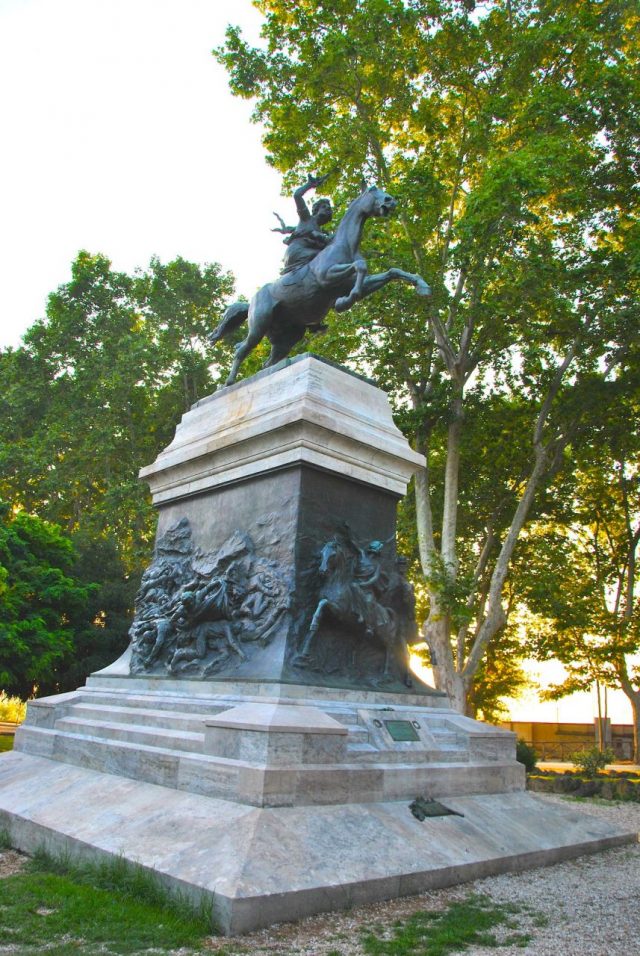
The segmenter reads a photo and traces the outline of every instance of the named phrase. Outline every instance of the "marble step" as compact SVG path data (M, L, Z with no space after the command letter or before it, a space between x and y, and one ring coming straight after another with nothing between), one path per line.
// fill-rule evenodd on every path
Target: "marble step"
M176 712L196 716L201 715L205 717L215 715L238 704L238 699L218 699L218 704L209 698L197 698L170 696L164 697L157 694L127 694L120 692L113 692L95 691L83 689L78 699L79 703L105 706L124 707L135 709L160 711L164 713Z
M187 713L215 714L250 700L262 701L266 698L257 695L253 696L199 697L185 697L172 694L163 696L157 692L137 693L82 688L80 692L82 702L93 702L106 705L113 704L117 706L139 707L143 709L151 709L174 710ZM316 707L346 726L356 726L359 722L358 710L381 710L383 715L402 717L402 708L396 708L392 711L385 707L377 708L373 705L366 706L361 703L346 706L343 702L320 700L311 697L282 702ZM433 716L434 726L445 728L445 719Z
M349 762L381 765L383 764L410 765L417 766L435 763L441 764L468 763L470 758L468 750L439 748L409 751L378 750L372 745L368 743L354 743L347 746L347 758Z
M78 699L80 704L87 705L93 704L123 708L138 708L142 710L152 710L165 713L174 712L206 717L213 716L244 702L250 698L242 697L217 698L215 703L211 698L178 697L172 694L162 698L159 694L132 694L120 692L96 691L92 689L83 688ZM325 701L299 699L295 702L307 706L315 706L349 728L360 726L356 708L345 708L342 704L335 707ZM255 700L263 700L257 695Z
M206 720L216 715L212 712L196 715L186 712L168 711L157 709L144 709L140 707L118 706L109 704L82 703L74 705L66 716L81 719L85 719L130 725L134 724L140 726L177 730L204 734Z
M69 716L58 719L53 728L60 732L95 738L103 738L135 744L144 744L154 747L201 753L204 739L204 732L181 731L130 723L126 724L103 720L95 720Z
M142 726L183 730L204 734L205 725L207 718L215 716L215 710L196 715L175 710L145 709L139 706L134 707L103 703L84 702L73 705L66 717L104 721L111 723L132 724ZM349 738L356 741L367 741L369 732L363 725L348 722Z
M239 770L237 763L221 758L140 743L41 728L31 728L23 726L23 749L31 754L101 772L113 774L176 789L186 790L204 795L233 799L236 793Z
M31 754L97 771L198 794L257 805L251 792L262 778L240 761L222 757L190 753L168 748L40 728L26 728L23 750ZM441 794L455 791L493 792L506 769L501 766L468 766L459 761L455 764L438 759L430 763L414 762L412 756L404 753L402 761L390 760L388 755L376 760L375 766L353 759L342 765L309 765L303 768L281 768L280 777L271 788L272 798L264 805L278 805L280 787L287 789L296 778L297 796L289 798L286 805L367 802L379 800L411 800L417 794L425 792Z
M88 689L83 689L78 706L89 706L96 705L107 708L112 707L129 714L133 722L139 724L156 721L159 726L171 726L168 715L176 714L179 722L174 726L184 726L185 719L201 720L220 713L238 704L237 698L218 698L216 704L209 698L189 698L172 695L161 697L158 693L136 694ZM308 700L308 704L317 706L348 728L351 739L366 741L368 737L367 730L359 721L358 713L359 705L349 707L342 703ZM435 738L439 747L458 749L463 755L468 746L467 735L451 725L446 715L431 714L428 721L428 728ZM387 714L402 717L402 708L394 708L392 712L386 708L380 708L381 715ZM148 719L144 716L136 717L136 710L162 716Z
M198 722L222 712L235 705L236 701L231 699L219 702L216 706L210 699L164 698L160 699L158 695L125 695L121 693L91 692L82 695L81 703L74 705L73 711L80 707L86 716L90 716L86 708L97 706L127 715L126 720L130 719L137 724L156 724L162 727L185 727L185 721L193 721L186 729L197 730ZM462 754L467 748L467 737L458 730L451 730L447 718L434 716L429 718L428 727L436 739L439 747L459 749ZM317 705L349 729L350 739L364 741L368 740L368 731L359 721L357 709L340 706L332 707L323 702L315 701Z
M191 721L193 725L185 729L197 730L208 717L212 717L234 706L236 701L226 701L217 706L208 700L191 700L184 698L160 700L158 695L128 695L90 692L81 696L80 702L73 705L69 714L76 713L91 717L90 709L97 719L109 713L114 714L114 720L119 720L116 714L126 715L126 720L132 719L135 723L144 724L156 722L158 726L185 726L184 721ZM350 734L357 738L367 739L368 732L364 726L358 722L357 711L332 708L321 702L315 702L320 709L327 713L348 729Z

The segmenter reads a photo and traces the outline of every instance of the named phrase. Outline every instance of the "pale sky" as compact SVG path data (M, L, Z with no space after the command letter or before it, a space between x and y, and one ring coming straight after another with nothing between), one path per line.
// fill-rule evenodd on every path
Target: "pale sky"
M592 723L598 715L597 695L595 687L588 691L575 693L557 701L541 702L538 696L538 691L562 682L566 676L566 671L560 663L555 661L539 662L529 660L524 662L524 669L532 683L519 699L509 699L507 703L510 720L521 722L537 721L547 723ZM607 690L605 707L604 692L600 704L613 724L631 724L633 720L631 704L628 699L621 690ZM418 657L412 657L412 667L419 676L429 684L433 684L431 669L422 665Z
M534 685L521 699L509 702L510 718L515 721L528 721L532 720L551 723L592 722L598 715L597 695L595 685L590 691L579 692L556 701L539 702L536 687L543 689L553 684L561 683L566 677L566 671L560 663L555 661L541 662L527 661L524 667ZM621 690L608 690L606 694L606 709L604 691L602 692L601 705L613 724L632 724L632 708L628 699Z
M0 346L17 345L24 330L44 312L48 293L70 278L70 264L81 248L106 254L119 270L143 269L155 253L165 262L178 255L200 263L216 261L236 276L238 292L248 296L278 273L283 250L281 236L272 232L275 209L290 222L296 220L292 199L281 197L281 177L266 164L258 127L250 123L251 104L230 96L225 73L210 54L223 40L227 23L239 24L248 38L257 42L261 17L246 0L0 0L0 102L2 213L0 224Z

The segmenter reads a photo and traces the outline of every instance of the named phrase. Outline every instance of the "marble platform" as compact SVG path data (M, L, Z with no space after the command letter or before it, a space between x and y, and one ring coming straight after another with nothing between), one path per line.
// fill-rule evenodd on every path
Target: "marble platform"
M445 695L406 674L406 631L366 623L367 600L398 613L387 621L406 621L396 597L403 584L395 551L396 504L421 461L395 426L387 397L369 382L307 354L197 403L184 417L170 446L144 472L160 514L154 559L137 599L136 620L144 625L125 654L74 692L30 702L12 753L0 756L0 822L16 847L28 852L43 844L50 852L88 858L120 856L153 872L170 891L210 904L214 922L223 933L242 933L280 921L474 879L480 876L540 865L636 840L637 835L526 793L524 767L515 760L515 735L454 713ZM364 561L376 554L387 589L367 590L367 572L353 564L345 582L361 600L361 615L323 617L312 644L304 642L325 587L318 555L341 536ZM197 618L186 594L212 594L233 576L237 593L225 618L227 632L198 631L199 622L218 624L224 615ZM416 798L440 801L451 813L419 821L411 811ZM271 624L260 628L261 613Z
M575 807L550 805L524 790L524 768L514 760L514 734L457 715L437 694L430 698L290 685L167 681L94 675L80 691L30 703L27 721L18 732L15 751L0 757L0 827L8 829L13 845L29 853L41 845L53 853L91 859L120 856L151 871L172 892L210 905L215 926L225 934L243 933L281 921L462 882L482 876L547 864L635 841L638 836L582 814ZM411 802L418 797L436 798L454 813L420 821L411 813ZM410 724L418 740L394 740L388 725Z
M168 889L194 901L210 903L215 924L222 933L235 934L316 913L414 893L498 873L544 865L636 840L638 835L621 832L598 818L586 817L572 806L547 805L539 797L523 792L448 796L446 806L458 814L417 821L405 800L290 807L258 807L182 791L19 752L0 757L0 826L8 828L13 845L29 853L42 845L52 853L87 859L122 857L151 871Z
M451 710L441 695L425 696L312 688L302 685L219 684L204 682L185 688L183 681L118 677L97 674L90 678L86 687L74 692L31 702L26 721L16 734L16 749L38 756L175 789L257 806L311 806L401 799L409 803L416 797L515 791L524 788L524 769L514 758L515 736L510 732L473 721ZM398 730L410 740L395 740Z

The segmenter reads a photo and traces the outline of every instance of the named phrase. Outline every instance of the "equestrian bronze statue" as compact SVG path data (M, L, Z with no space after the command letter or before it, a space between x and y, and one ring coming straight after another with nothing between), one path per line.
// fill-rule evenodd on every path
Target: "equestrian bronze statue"
M263 286L249 302L234 302L226 311L220 324L210 335L210 342L216 342L236 330L248 319L248 335L235 348L235 357L225 385L234 384L241 363L266 335L271 343L271 352L264 367L269 367L284 359L308 329L319 331L329 311L344 312L360 300L378 291L392 281L399 280L413 285L418 295L429 296L431 289L421 276L395 268L373 275L368 275L367 264L359 250L365 222L371 217L388 217L395 211L397 203L391 195L375 186L367 188L351 203L332 237L325 235L326 245L321 239L321 226L328 221L327 199L315 204L313 214L303 212L302 193L322 183L325 177L310 177L306 185L297 191L296 202L300 216L299 227L279 230L288 232L289 251L297 250L295 260L303 263L291 270L286 262L284 273L276 280ZM307 254L299 257L300 246L308 248Z

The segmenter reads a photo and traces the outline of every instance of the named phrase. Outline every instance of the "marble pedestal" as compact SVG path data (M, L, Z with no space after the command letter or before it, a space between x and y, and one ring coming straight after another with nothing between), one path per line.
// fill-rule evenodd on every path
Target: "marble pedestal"
M300 684L377 689L402 693L408 690L399 660L384 674L386 649L378 633L367 639L364 627L347 618L326 614L309 658L302 663L299 653L321 595L318 567L322 547L338 538L343 549L366 551L373 541L381 550L371 558L381 564L384 579L397 578L395 546L396 507L413 473L424 463L394 424L387 396L369 381L305 354L201 401L183 417L172 443L140 474L149 484L159 513L155 563L158 575L165 573L162 564L173 560L176 580L187 553L192 572L217 566L229 555L252 565L247 573L259 604L262 578L267 577L268 590L281 592L273 607L275 621L264 640L259 630L252 638L248 613L246 630L238 632L238 647L172 669L170 676L204 676L216 679L281 681ZM142 668L147 675L168 676L170 646ZM422 685L416 679L412 690L417 693Z
M567 807L550 806L524 791L524 769L515 759L515 735L455 714L445 697L417 680L409 687L398 670L383 675L384 648L372 636L329 620L317 633L318 645L307 661L297 660L318 591L312 574L318 550L346 520L356 541L393 541L396 502L420 461L394 426L386 397L372 385L306 355L202 402L183 418L172 444L145 473L160 513L155 562L164 576L214 575L214 568L234 562L257 587L250 606L260 607L257 592L289 597L275 606L268 630L236 627L234 642L215 641L171 667L176 644L167 643L145 667L135 647L75 692L31 702L13 752L0 757L0 822L18 848L90 857L121 856L153 872L171 891L210 902L215 923L225 933L241 933L278 921L446 885L492 873L543 864L637 839ZM409 807L416 797L438 798L453 814L419 821ZM393 546L384 560L392 575Z

